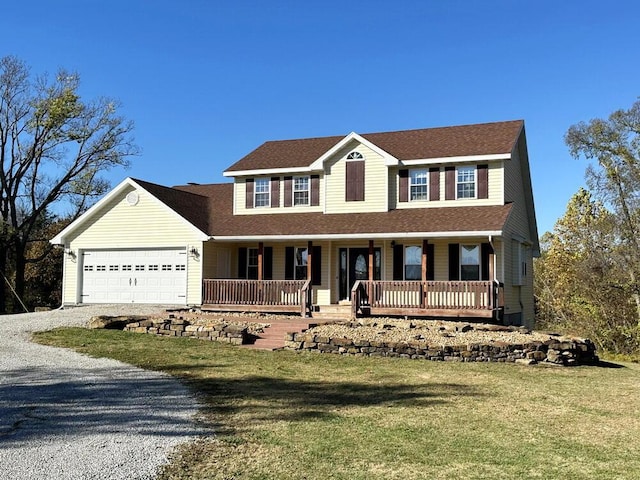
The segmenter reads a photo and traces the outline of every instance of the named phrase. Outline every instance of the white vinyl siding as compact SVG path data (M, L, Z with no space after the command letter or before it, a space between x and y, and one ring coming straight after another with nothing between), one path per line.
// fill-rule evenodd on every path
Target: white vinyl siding
M325 162L325 213L379 212L388 210L388 182L387 167L382 156L370 149L364 145L352 142ZM365 183L364 201L346 201L346 156L355 151L361 153L364 158L364 166Z

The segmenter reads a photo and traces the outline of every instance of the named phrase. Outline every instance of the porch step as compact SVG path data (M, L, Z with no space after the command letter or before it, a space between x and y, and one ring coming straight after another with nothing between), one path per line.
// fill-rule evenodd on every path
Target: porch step
M241 346L244 348L258 349L265 350L271 350L271 351L283 348L285 344L285 333L302 332L314 325L307 322L295 320L275 320L271 322L269 327L265 328L263 333L257 338L253 344L245 344Z
M315 320L321 319L322 320L351 320L352 315L351 305L322 305L316 307L317 311L312 311L312 318Z

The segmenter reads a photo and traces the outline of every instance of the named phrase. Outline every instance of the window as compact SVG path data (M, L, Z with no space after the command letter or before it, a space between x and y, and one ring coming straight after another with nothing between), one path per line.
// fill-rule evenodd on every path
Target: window
M175 265L175 271L186 271L186 265L182 264L179 264Z
M422 248L418 246L407 246L405 250L405 280L422 280Z
M460 279L463 281L475 281L480 280L480 249L479 245L461 245L460 258Z
M421 169L417 170L410 170L410 201L428 200L428 181L429 177L427 169Z
M528 259L527 245L518 241L512 241L513 281L513 285L519 286L526 284L527 270L527 257Z
M356 151L349 153L346 160L364 160L364 158L362 154Z
M96 267L96 271L106 271L106 265L97 265Z
M294 177L293 182L293 206L304 205L309 205L310 201L310 179L308 175L303 177Z
M307 273L308 257L307 248L302 248L298 247L295 251L294 264L294 279L298 280L302 280L307 279Z
M457 198L462 199L476 198L476 168L473 166L469 167L459 167L457 170L456 184Z
M84 271L93 271L93 266L91 265L84 265Z
M135 271L145 271L145 265L135 265Z
M132 265L122 265L122 271L131 271L132 269Z
M171 271L172 269L172 265L170 264L163 264L162 267L162 271Z
M254 191L255 198L254 203L255 207L269 207L270 203L270 186L268 178L260 178L255 180Z
M247 279L251 279L256 280L258 279L258 248L247 248Z
M148 267L148 271L158 271L158 265L149 265Z

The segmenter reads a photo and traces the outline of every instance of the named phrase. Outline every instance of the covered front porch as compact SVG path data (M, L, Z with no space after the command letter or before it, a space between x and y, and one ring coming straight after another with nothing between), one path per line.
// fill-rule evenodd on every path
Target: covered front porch
M223 250L233 258L226 263L238 265L238 278L204 278L202 288L202 308L215 311L243 311L299 314L303 316L319 316L323 310L332 307L340 308L343 316L353 317L375 315L499 319L503 308L502 288L495 275L496 258L492 245L481 238L476 238L463 247L446 239L435 241L427 239L397 241L393 239L369 240L365 243L350 241L332 241L277 243L258 242L255 247L248 245L224 246ZM478 258L475 273L477 279L471 280L466 279L474 274L473 265L467 267L459 252L470 245L474 247ZM449 280L438 278L446 275L449 271Z

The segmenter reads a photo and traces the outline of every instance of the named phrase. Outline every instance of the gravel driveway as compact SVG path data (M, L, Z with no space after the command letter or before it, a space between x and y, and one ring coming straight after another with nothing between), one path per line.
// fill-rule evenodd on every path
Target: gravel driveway
M140 314L157 312L160 307L140 306L86 306L48 312L0 316L0 479L152 479L159 466L167 461L167 455L177 444L188 441L200 433L192 419L199 405L185 387L169 376L136 368L113 360L91 358L67 350L43 346L29 342L29 332L48 329L58 326L83 326L91 316L101 314Z

